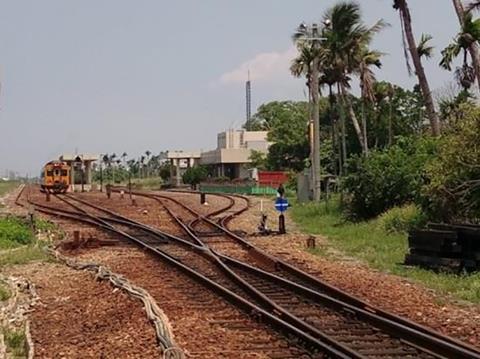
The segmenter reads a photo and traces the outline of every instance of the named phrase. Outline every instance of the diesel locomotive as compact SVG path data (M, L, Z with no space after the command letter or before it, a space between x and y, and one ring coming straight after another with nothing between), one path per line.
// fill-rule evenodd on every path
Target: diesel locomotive
M71 169L69 165L64 162L58 161L49 161L44 167L42 173L42 183L41 185L42 191L46 192L47 191L53 193L65 193L69 187L70 183L70 175Z

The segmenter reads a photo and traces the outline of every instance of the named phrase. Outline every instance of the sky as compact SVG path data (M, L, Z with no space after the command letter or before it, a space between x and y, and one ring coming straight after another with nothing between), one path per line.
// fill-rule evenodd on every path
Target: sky
M124 153L135 158L147 150L156 153L165 150L213 149L216 145L216 134L228 128L240 128L245 120L245 81L249 69L252 82L252 113L262 103L273 100L305 100L304 80L294 79L289 72L290 61L296 55L290 36L300 22L318 22L324 11L336 2L332 0L236 0L185 0L169 1L147 0L85 0L79 1L51 0L0 0L0 178L7 169L32 176L38 175L44 163L64 153ZM440 51L452 40L458 30L458 22L450 0L410 0L410 5L416 37L426 32L434 36L435 58L424 64L432 89L442 88L452 80L452 74L438 67ZM400 22L390 0L361 0L365 23L371 24L382 18L392 25L375 38L372 47L386 53L381 71L377 71L377 78L411 88L417 81L408 75L403 55Z

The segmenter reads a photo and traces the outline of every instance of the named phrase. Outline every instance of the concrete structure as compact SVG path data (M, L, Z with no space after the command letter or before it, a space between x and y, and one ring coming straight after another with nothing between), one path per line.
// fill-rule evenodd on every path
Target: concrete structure
M69 190L73 192L78 191L84 190L89 191L92 189L92 164L99 159L99 155L83 154L78 154L74 155L68 154L64 154L59 157L59 160L66 163L71 166L70 181L71 184Z
M180 186L182 182L182 176L185 172L187 168L192 167L199 164L201 153L200 151L168 151L167 158L170 162L170 176L171 184L176 186Z
M235 130L231 129L217 134L217 149L202 153L200 160L200 164L210 166L214 175L228 177L232 179L237 178L248 178L248 165L251 161L249 160L252 150L267 153L269 145L267 138L267 131L257 131Z

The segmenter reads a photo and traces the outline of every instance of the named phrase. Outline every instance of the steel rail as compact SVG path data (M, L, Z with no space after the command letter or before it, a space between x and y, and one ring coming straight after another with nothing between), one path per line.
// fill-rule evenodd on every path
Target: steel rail
M274 327L282 333L295 336L308 348L323 351L336 358L363 358L361 356L331 339L327 336L321 339L315 337L282 319L259 306L247 300L236 293L208 278L161 250L129 234L110 225L107 221L83 211L72 214L72 211L55 208L48 209L43 205L36 210L45 214L57 216L93 225L121 236L132 241L136 244L158 256L200 282L223 296L230 302L238 307L248 314L252 315L258 320ZM36 202L28 201L33 205L37 206ZM209 253L201 248L202 252ZM232 270L228 270L235 276Z
M220 260L214 252L206 246L202 247L205 249L202 253L208 256L219 268L226 275L238 286L254 299L262 305L265 310L276 315L279 319L288 323L316 338L322 342L351 358L363 358L362 355L334 339L317 328L309 324L300 318L296 316L269 298L265 294L258 290L234 272ZM72 196L65 195L72 199L97 210L112 214L113 212ZM70 203L63 198L58 197L75 208L84 211L77 206ZM128 220L128 218L115 214L118 218L122 217ZM181 223L178 218L175 219ZM201 243L200 239L197 240Z
M197 214L200 218L221 230L227 235L241 244L248 250L254 252L269 263L273 263L275 267L297 277L305 282L314 289L321 290L330 296L364 311L372 313L383 319L389 325L397 325L400 332L402 332L410 338L420 335L418 339L422 341L428 350L453 358L480 358L480 352L477 348L456 339L444 335L431 329L397 315L375 307L354 296L347 293L293 266L278 258L273 257L223 226L202 215L198 214L190 208L184 205L180 202L168 196L136 192L135 195L142 195L148 197L156 197L167 198L180 205L191 212Z

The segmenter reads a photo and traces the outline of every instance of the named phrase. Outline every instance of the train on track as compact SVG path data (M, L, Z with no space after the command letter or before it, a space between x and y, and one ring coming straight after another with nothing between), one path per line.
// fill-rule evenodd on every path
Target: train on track
M41 188L43 192L60 193L64 193L68 190L71 181L70 177L71 167L64 162L58 161L49 161L43 168L41 177L42 181Z

